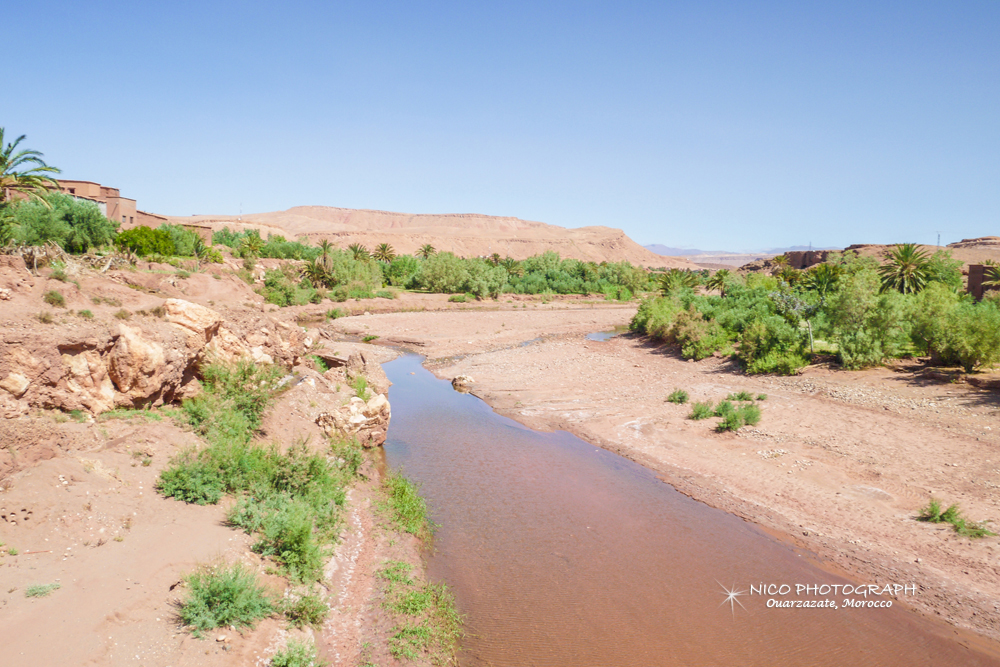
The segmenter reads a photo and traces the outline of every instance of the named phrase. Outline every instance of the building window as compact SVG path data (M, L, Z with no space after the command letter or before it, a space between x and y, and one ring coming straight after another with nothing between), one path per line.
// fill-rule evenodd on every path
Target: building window
M69 193L71 194L75 194L75 188L69 188Z
M123 215L122 218L122 222L123 224L127 222L127 216Z
M129 220L129 224L134 224L134 217L130 216Z

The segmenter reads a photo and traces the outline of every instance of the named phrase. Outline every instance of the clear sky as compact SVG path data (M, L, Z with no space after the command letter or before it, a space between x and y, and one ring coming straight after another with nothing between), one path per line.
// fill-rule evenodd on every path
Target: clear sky
M921 242L1000 234L1000 2L544 2L82 2L18 2L2 9L7 56L0 93L0 122L9 137L21 134L66 176L118 187L144 210L175 215L273 211L297 205L324 205L424 213L472 212L513 216L571 227L605 225L623 228L635 241L685 247L744 250L799 244L838 246L860 242Z

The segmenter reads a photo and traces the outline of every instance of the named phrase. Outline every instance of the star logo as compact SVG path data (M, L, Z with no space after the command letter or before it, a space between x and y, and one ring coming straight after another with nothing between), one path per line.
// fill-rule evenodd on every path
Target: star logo
M746 609L739 600L738 598L747 592L742 590L737 590L735 584L729 589L717 581L725 594L725 598L719 606L722 606L729 602L734 619L735 617L735 605L739 604L745 611Z

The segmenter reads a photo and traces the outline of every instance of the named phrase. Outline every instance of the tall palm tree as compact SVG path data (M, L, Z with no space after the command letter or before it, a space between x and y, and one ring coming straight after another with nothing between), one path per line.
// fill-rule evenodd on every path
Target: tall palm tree
M1000 266L994 260L987 260L984 262L985 268L984 280L982 284L985 289L993 289L1000 288Z
M366 247L357 243L353 243L348 246L348 250L351 254L354 260L363 261L370 258L370 254Z
M726 269L722 269L717 271L710 277L706 283L706 288L713 290L719 290L722 297L725 297L726 286L732 275L730 270Z
M501 260L501 256L497 253L493 253L487 260L494 266L499 266Z
M43 195L50 190L58 190L58 183L49 174L59 174L60 170L45 163L40 152L28 149L17 149L26 136L22 135L13 142L4 144L4 128L0 127L0 205L6 203L15 192L29 199L44 201Z
M882 279L882 291L896 290L905 294L920 292L926 284L928 279L927 268L929 259L927 253L919 249L916 244L908 243L900 245L885 254L885 258L889 261L878 269Z
M772 257L770 261L775 268L779 270L789 265L789 258L785 255L777 255L779 256Z
M381 243L376 248L372 255L375 260L388 264L395 260L396 254L392 246L387 243Z
M329 266L329 256L330 252L334 247L332 243L327 239L323 239L317 244L320 251L320 259L324 267Z
M419 250L417 254L423 259L427 259L436 253L436 249L429 243L422 246Z
M331 277L326 267L318 257L317 260L306 265L304 272L305 276L315 285L327 285L331 281Z

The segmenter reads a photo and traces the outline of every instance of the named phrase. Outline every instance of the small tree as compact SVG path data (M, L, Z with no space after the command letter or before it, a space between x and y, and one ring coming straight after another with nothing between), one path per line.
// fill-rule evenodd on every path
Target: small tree
M433 245L427 244L422 245L417 254L420 257L425 260L434 255L436 251Z
M381 243L376 248L372 256L376 260L388 264L396 257L396 253L391 245L387 243Z
M357 243L353 243L348 246L348 251L354 260L359 261L364 261L370 258L370 254L366 247Z

